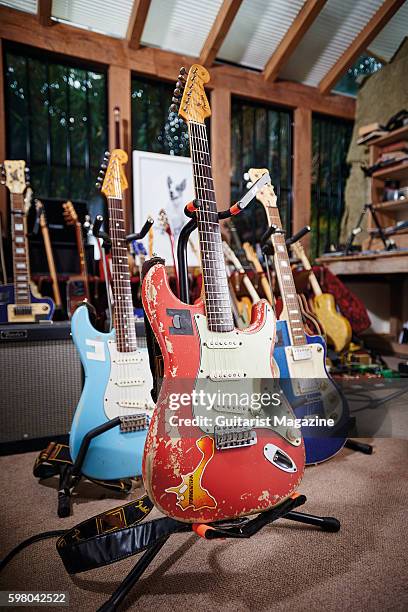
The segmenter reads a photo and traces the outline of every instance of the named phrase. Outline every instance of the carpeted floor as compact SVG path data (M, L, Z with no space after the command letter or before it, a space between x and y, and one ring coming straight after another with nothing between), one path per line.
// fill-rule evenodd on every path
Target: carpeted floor
M308 500L302 511L324 515L333 515L340 519L342 526L338 534L323 533L313 528L283 520L266 528L249 541L205 541L188 534L173 535L121 609L165 610L182 611L189 609L235 611L264 610L297 612L311 609L325 612L349 610L353 611L408 610L408 604L408 520L408 440L376 439L374 455L370 456L345 450L329 462L307 469L301 488ZM74 504L74 515L67 519L56 518L56 483L50 481L40 484L32 477L32 469L35 453L0 458L0 489L2 493L1 556L23 539L40 531L69 527L91 516L121 503L105 491L87 483L82 484ZM70 610L93 611L100 607L135 563L136 557L120 563L73 577L67 575L55 548L55 539L37 543L14 559L0 577L0 589L70 591Z

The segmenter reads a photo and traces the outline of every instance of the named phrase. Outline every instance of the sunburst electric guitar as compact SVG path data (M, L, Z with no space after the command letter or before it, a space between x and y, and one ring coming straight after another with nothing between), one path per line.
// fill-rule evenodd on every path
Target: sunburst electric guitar
M71 327L73 340L78 350L85 372L86 379L83 391L73 419L70 436L71 457L75 460L84 437L93 428L121 416L121 426L107 431L92 441L83 466L83 471L88 477L107 480L141 475L143 449L149 421L154 406L151 397L152 380L147 350L138 348L135 326L127 254L124 215L122 204L122 194L127 185L123 167L127 160L127 155L123 150L113 150L109 158L102 189L107 198L110 224L112 280L112 288L114 307L114 329L109 333L100 333L90 324L87 304L79 305L72 316Z
M291 268L275 194L273 187L269 182L255 196L264 206L269 224L277 229L271 236L275 271L283 303L283 308L277 326L277 340L274 353L274 358L279 369L281 385L298 418L312 418L333 419L333 424L326 427L307 426L303 430L306 452L306 463L311 464L321 462L335 455L343 446L346 440L349 423L349 416L345 400L328 374L326 368L326 344L321 336L311 336L306 333ZM249 169L249 177L253 184L268 170L264 169Z
M292 250L295 255L302 263L305 270L309 271L309 281L314 294L312 301L313 309L327 336L328 344L333 346L336 352L341 352L349 346L352 336L352 329L350 323L342 314L337 311L334 296L328 293L323 293L301 243L297 242L291 246Z
M54 303L51 299L42 297L31 282L30 271L26 221L28 210L31 204L31 198L24 197L27 187L25 162L21 160L6 160L1 168L1 182L7 186L10 192L13 264L13 284L7 284L0 286L0 323L34 323L40 321L52 319L55 307Z
M211 522L259 512L277 505L292 494L302 477L304 468L304 450L299 428L275 425L273 416L278 415L289 425L292 413L286 404L264 407L252 402L257 393L264 391L271 397L270 390L276 387L272 366L275 331L275 317L270 304L261 300L253 308L252 324L245 330L234 329L212 175L208 141L204 121L211 113L204 88L209 79L208 71L200 65L192 65L187 77L182 68L175 95L182 93L179 114L188 124L196 198L202 203L197 212L198 231L203 275L204 299L193 306L183 303L171 293L163 262L153 261L145 276L142 289L143 305L164 357L164 380L147 437L143 465L143 479L149 495L157 507L170 516L186 522ZM250 394L250 407L241 400L245 393ZM271 426L267 424L267 416L271 417Z

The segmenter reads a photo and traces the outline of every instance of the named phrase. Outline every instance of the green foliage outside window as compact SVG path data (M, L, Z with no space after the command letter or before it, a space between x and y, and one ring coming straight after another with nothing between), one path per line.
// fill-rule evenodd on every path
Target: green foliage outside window
M32 185L36 196L42 198L71 198L75 200L87 200L93 190L100 163L107 146L106 73L81 68L55 61L51 56L47 57L12 50L5 53L6 79L7 138L7 155L13 159L25 159L30 168Z
M188 130L184 121L175 113L169 111L175 85L137 77L132 77L132 145L133 149L173 155L189 156Z
M311 253L314 258L330 249L330 245L336 245L339 237L341 221L344 209L344 197L345 185L349 172L349 167L346 160L354 123L320 115L313 115L312 130L312 145L313 155L312 170L311 241Z
M275 192L278 198L278 204L284 228L289 232L291 227L292 155L292 113L286 110L278 109L238 99L232 99L231 154L232 169L231 184L232 199L237 200L246 190L246 181L243 177L250 167L261 168L268 168L270 173ZM242 241L258 242L266 229L266 215L262 206L258 201L253 201L244 212L234 219L236 225ZM227 207L230 203L223 203L223 208Z

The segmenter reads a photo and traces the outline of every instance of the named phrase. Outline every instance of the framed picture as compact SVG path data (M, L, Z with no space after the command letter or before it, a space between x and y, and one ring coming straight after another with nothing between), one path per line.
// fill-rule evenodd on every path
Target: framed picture
M148 215L154 219L153 232L153 253L165 259L167 265L173 265L170 238L163 225L161 211L165 211L167 220L174 237L176 250L179 235L182 227L188 220L184 214L184 206L194 198L192 162L190 158L135 150L133 154L134 215L136 232L144 225ZM191 236L191 242L188 247L188 261L189 267L199 265L198 255L198 236L195 230ZM148 253L148 236L143 241Z

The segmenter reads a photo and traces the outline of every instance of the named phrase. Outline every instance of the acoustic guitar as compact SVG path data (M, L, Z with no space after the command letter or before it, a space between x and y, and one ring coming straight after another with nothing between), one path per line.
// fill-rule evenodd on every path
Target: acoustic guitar
M309 272L309 281L314 294L312 301L313 310L317 318L324 330L329 344L333 346L334 350L339 353L345 350L349 346L352 336L352 329L350 323L342 314L337 311L334 296L328 293L323 293L318 281L301 243L297 242L291 246L294 255L301 261L305 270Z
M235 395L273 392L277 384L272 367L275 330L275 317L271 306L263 299L254 305L251 325L246 330L236 330L233 322L212 173L205 119L211 114L204 87L209 82L209 72L202 66L194 64L188 72L181 70L174 97L182 96L178 112L188 125L193 171L195 197L201 204L197 211L197 220L204 289L204 298L194 305L183 303L171 292L163 260L153 259L145 275L142 288L143 306L164 358L164 377L157 404L147 435L143 464L143 480L149 496L157 507L167 515L186 522L211 522L257 513L278 505L295 491L302 477L304 468L304 447L298 428L277 425L275 416L288 417L293 414L286 402L267 407L242 405ZM222 398L210 406L205 399L220 393ZM236 425L232 416L240 417ZM203 397L201 402L192 398ZM255 412L261 420L254 419Z

